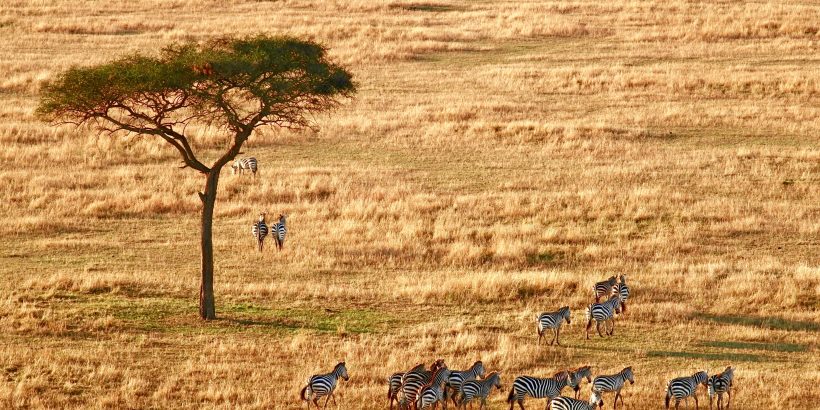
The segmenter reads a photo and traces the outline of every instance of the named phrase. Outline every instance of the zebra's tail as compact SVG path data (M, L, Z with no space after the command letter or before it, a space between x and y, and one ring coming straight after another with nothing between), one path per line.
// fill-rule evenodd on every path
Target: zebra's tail
M507 403L513 403L515 394L514 395L515 390L513 386L511 389L507 399Z
M625 301L624 301L622 302L621 303L621 313L626 313L627 307L627 305Z
M309 385L307 385L301 390L300 394L301 400L306 401L308 401L308 395L310 395L312 393L308 391L309 389Z
M665 402L665 408L668 409L669 409L670 402L671 396L671 384L672 383L668 382L666 388L665 393L666 391Z

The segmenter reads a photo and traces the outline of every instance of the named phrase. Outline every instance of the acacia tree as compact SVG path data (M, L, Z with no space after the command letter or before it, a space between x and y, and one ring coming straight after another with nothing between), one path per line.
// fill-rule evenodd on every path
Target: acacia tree
M218 39L204 43L181 43L164 48L159 57L134 55L96 66L70 68L44 87L37 113L45 120L91 126L98 130L113 133L129 133L162 139L178 151L183 163L182 168L188 167L205 176L204 190L198 194L202 202L201 227L201 262L200 315L203 320L216 319L213 289L213 261L212 222L220 171L239 154L243 144L257 127L270 126L301 128L311 125L309 114L335 107L341 98L351 96L355 91L351 73L328 60L325 48L314 42L260 35L255 37ZM217 128L226 134L226 150L209 166L200 160L185 129L189 124L199 124Z

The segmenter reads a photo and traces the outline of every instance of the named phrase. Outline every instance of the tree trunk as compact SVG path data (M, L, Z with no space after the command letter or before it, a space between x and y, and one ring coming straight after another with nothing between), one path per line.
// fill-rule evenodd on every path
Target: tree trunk
M201 276L200 299L199 303L200 317L204 320L212 320L216 319L215 310L215 302L213 286L214 267L213 260L212 223L217 190L218 181L221 168L214 167L207 175L206 183L204 193L200 193L200 198L203 203L203 207L201 219Z

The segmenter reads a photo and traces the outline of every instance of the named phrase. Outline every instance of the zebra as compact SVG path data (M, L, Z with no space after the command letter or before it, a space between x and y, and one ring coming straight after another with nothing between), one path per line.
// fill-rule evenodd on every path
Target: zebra
M597 304L602 296L611 294L612 288L617 284L617 280L616 276L610 276L607 280L596 283L593 287L593 295Z
M269 229L265 222L266 213L262 212L259 216L259 220L252 225L252 233L257 242L258 248L261 253L263 246L264 238L268 235Z
M625 275L620 275L620 282L615 285L612 289L611 295L614 296L616 295L620 297L621 301L621 311L626 312L627 307L626 302L630 294L629 288L625 281Z
M466 409L466 405L474 399L479 398L481 403L479 409L480 410L484 408L486 404L486 401L493 387L495 387L500 390L502 388L500 376L500 372L492 372L484 379L479 381L479 380L466 381L462 386L461 391L461 397L459 407Z
M549 409L552 410L593 410L599 403L603 407L603 403L597 394L593 393L588 402L563 396L556 397L550 402Z
M485 374L485 369L481 361L476 361L468 370L462 371L452 371L445 384L444 393L445 399L447 398L449 390L452 390L452 400L455 406L457 404L457 397L461 390L461 387L465 381L475 380L480 377L483 378ZM446 400L444 406L446 409Z
M728 397L726 405L726 409L729 408L731 400L731 389L733 385L733 370L731 366L729 366L721 373L716 374L709 378L707 382L707 390L710 402L710 410L712 409L713 396L717 395L718 397L717 404L718 410L722 410L722 397L724 392L727 393Z
M309 409L311 400L319 409L318 399L326 396L325 409L329 400L333 398L334 405L337 405L333 395L339 378L343 378L346 382L350 379L344 361L337 364L330 373L311 376L306 386L301 391L300 395L302 400L307 402Z
M279 214L279 221L276 223L271 225L271 233L276 241L277 247L280 251L283 249L285 237L287 232L286 223L287 214Z
M617 400L619 396L623 405L623 399L621 394L621 390L627 380L632 384L634 384L634 375L631 367L626 367L618 373L614 375L603 375L595 378L592 383L592 392L602 398L602 394L605 392L615 392L614 406L613 409L617 409ZM603 407L603 401L601 401L599 406Z
M420 363L411 369L407 372L401 372L393 373L388 379L388 391L387 396L389 400L390 409L392 410L394 401L398 402L398 393L401 387L403 378L405 374L425 370L424 364Z
M596 322L596 329L600 337L604 337L600 330L600 325L603 321L605 333L610 336L614 334L614 316L616 313L620 313L620 306L621 300L619 296L613 296L604 303L594 303L589 305L586 310L586 317L588 321L586 328L586 339L589 340L589 329L591 328L593 320ZM612 329L608 330L606 324L612 320Z
M667 384L667 388L665 400L665 408L669 409L670 405L670 401L674 396L675 402L675 409L677 410L682 399L686 399L688 404L688 397L694 397L696 406L696 410L698 409L697 390L698 384L707 385L708 374L704 371L700 371L688 377L681 377L673 379Z
M591 370L590 366L584 366L578 368L574 370L568 370L569 376L568 386L573 388L575 392L575 399L578 399L580 392L580 384L585 377L588 383L592 383Z
M256 158L252 157L237 159L233 162L231 166L233 174L239 173L241 175L243 172L243 170L250 170L255 178L258 169L257 164Z
M406 373L402 379L402 383L399 390L402 396L398 401L399 405L399 408L405 408L409 406L414 406L420 389L431 380L432 374L433 373L442 368L448 368L442 359L438 359L433 364L430 371L423 369Z
M560 342L559 338L560 334L560 329L563 321L570 325L570 308L567 305L554 312L545 312L540 314L537 319L538 333L538 343L539 345L546 329L550 329L554 335L553 339L550 341L550 345L557 342L560 347Z
M445 366L437 370L433 375L430 382L424 386L419 390L416 402L416 409L424 409L432 405L435 409L439 402L445 403L442 406L446 405L444 394L444 390L442 386L448 379L451 373Z
M566 371L562 371L550 378L540 378L529 376L519 376L514 381L510 392L506 401L510 404L510 410L513 410L514 405L517 401L521 410L524 410L523 403L524 398L528 395L534 398L547 398L547 407L551 399L560 395L562 390L569 384L569 373Z

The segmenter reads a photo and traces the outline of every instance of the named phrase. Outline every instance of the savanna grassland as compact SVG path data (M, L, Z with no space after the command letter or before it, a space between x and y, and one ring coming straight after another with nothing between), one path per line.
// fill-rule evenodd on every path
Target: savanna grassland
M736 385L732 408L812 408L820 399L818 346L820 295L820 3L813 1L433 1L7 1L0 3L0 393L0 408L297 408L306 378L346 359L351 378L337 391L341 409L386 408L386 376L441 356L451 368L464 368L481 358L488 370L501 370L505 389L490 396L492 408L500 409L516 374L549 375L562 368L591 364L596 375L634 366L636 383L624 389L626 408L661 408L667 379L734 365ZM334 112L315 117L315 131L261 130L243 150L260 160L260 178L222 176L214 224L217 322L198 320L200 176L181 165L173 148L149 138L41 123L33 115L43 83L70 66L95 64L135 52L153 54L168 43L261 32L306 37L327 45L333 58L354 72L359 94ZM594 282L617 273L626 273L632 292L627 313L618 318L614 337L583 340L583 312ZM249 225L260 211L289 213L287 248L256 253ZM562 330L563 347L536 346L535 315L567 304L573 311L573 323ZM189 129L210 163L226 142L221 129ZM528 400L528 408L543 408L543 402Z

